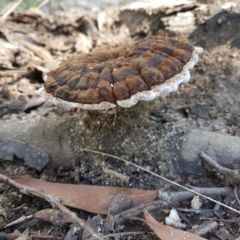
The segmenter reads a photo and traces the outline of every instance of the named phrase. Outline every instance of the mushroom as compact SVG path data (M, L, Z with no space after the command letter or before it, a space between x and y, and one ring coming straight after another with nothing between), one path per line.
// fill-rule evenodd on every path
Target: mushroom
M181 37L177 38L165 38L158 36L152 36L137 41L130 45L102 51L77 55L64 62L56 69L49 72L45 83L43 87L39 89L39 94L44 98L51 101L58 106L66 106L77 107L90 110L102 110L116 107L117 105L124 108L130 108L139 101L150 101L161 95L177 90L179 83L189 82L190 76L189 70L198 62L198 54L203 52L203 48L194 46L186 39Z

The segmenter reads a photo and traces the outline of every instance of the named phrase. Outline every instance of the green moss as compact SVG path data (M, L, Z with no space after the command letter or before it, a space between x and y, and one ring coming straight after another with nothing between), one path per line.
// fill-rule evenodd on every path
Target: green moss
M17 10L19 10L23 11L29 9L29 8L38 6L43 0L23 0L19 6L18 6ZM0 0L0 11L1 13L8 9L10 5L18 1L16 0ZM56 8L59 7L60 3L61 3L65 2L61 0L50 0L49 2L51 6Z
M43 0L23 0L21 4L19 5L18 9L21 10L26 10L30 8L31 7L35 7L39 5L42 1Z

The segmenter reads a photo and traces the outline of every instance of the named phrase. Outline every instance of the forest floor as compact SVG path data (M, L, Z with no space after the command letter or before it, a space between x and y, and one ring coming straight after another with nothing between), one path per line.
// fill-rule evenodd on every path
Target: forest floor
M158 10L151 15L141 11L132 13L122 12L118 9L110 9L94 12L76 9L55 12L50 15L44 13L39 9L34 8L24 12L12 12L4 21L0 28L0 142L12 139L27 142L49 154L51 161L50 166L40 171L24 165L23 161L10 161L0 160L0 173L9 176L20 176L37 178L64 183L70 183L132 187L146 190L159 189L167 184L152 176L131 166L126 166L120 161L110 157L92 156L75 150L79 147L103 150L114 155L127 158L153 172L175 180L179 177L182 184L193 183L199 187L226 187L229 183L220 179L212 172L208 173L198 161L187 163L187 157L175 150L168 154L163 147L157 147L161 142L155 138L164 137L167 142L177 132L187 132L193 129L201 134L194 136L199 142L207 131L215 136L233 137L236 144L235 154L240 152L240 80L240 13L233 9L216 9L215 5L197 4L186 9L182 7L169 15L165 12L158 15ZM130 43L143 37L159 34L170 36L185 35L196 45L203 47L204 51L195 67L191 72L191 80L186 84L182 84L178 90L150 103L140 103L131 110L117 108L115 113L109 114L72 109L62 109L40 98L37 92L44 82L44 77L50 69L56 68L60 62L75 54L86 53L102 49L107 49ZM26 216L51 206L43 200L24 195L14 188L9 186L4 182L0 182L0 232L11 233L17 229L22 232L28 228L31 234L37 233L58 239L63 239L69 229L69 225L62 227L52 225L47 222L32 218L9 227L5 225L22 216ZM185 230L202 223L201 217L214 220L219 217L218 228L203 236L207 239L236 239L240 236L239 215L221 207L219 211L222 218L213 213L214 204L202 198L202 209L209 210L212 214L186 214L189 221ZM122 237L122 239L157 239L143 223L129 220L116 226L112 232L145 231L143 235ZM175 31L166 27L164 18L179 16L178 12L183 13L187 12L196 19L191 26L187 26L183 31ZM223 158L220 162L239 170L240 158L228 156L221 150L214 157ZM105 174L100 162L104 162L104 166L127 176L129 181L118 179L110 174ZM155 209L153 214L159 221L163 221L167 211ZM50 139L55 133L49 133L50 128L62 137L61 143L55 147L55 138ZM76 211L84 219L92 218L96 215L82 210ZM190 199L174 205L179 208L190 208ZM144 19L141 26L131 19L130 15ZM231 206L239 210L240 205L236 200ZM161 18L161 24L155 24L154 16ZM38 138L40 129L44 133L42 139ZM73 126L66 123L67 119L71 119ZM218 196L216 200L223 201L223 197ZM44 129L46 123L52 126ZM232 220L227 224L223 219ZM0 156L4 155L0 147ZM78 143L75 138L81 138ZM176 191L176 187L169 188ZM232 188L235 183L230 183ZM138 24L137 29L134 24Z

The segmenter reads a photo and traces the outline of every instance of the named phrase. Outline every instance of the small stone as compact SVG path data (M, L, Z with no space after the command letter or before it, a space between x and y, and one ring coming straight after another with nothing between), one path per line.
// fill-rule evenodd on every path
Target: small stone
M195 196L194 196L191 202L191 205L192 209L199 210L201 208L202 204L202 202L199 196L197 195Z

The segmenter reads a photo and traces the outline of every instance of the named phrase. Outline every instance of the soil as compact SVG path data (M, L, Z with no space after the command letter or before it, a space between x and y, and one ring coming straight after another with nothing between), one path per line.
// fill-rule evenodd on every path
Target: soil
M11 47L3 47L3 51L0 55L1 78L0 87L0 141L15 139L32 144L48 154L51 161L41 172L24 165L24 161L17 159L10 161L0 160L0 173L10 176L14 175L41 178L51 181L88 184L133 187L143 189L159 189L167 184L153 176L113 158L84 151L85 148L105 152L131 161L149 170L174 180L181 177L184 185L190 175L198 186L213 186L226 185L226 183L217 179L215 174L209 172L202 166L199 156L188 155L185 151L193 148L198 153L202 150L208 150L210 145L217 144L220 138L225 138L224 142L213 149L215 160L232 168L240 164L240 147L239 143L240 131L240 14L232 10L213 12L210 5L203 5L193 9L198 24L194 26L194 30L189 33L178 33L167 30L162 25L156 30L155 24L153 29L139 28L139 32L131 32L118 15L119 10L104 10L101 14L82 11L63 12L50 16L45 16L37 9L24 13L13 12L0 29L0 43L10 43ZM130 42L152 34L162 34L166 36L185 35L196 45L204 48L204 52L200 57L199 62L191 72L192 77L189 83L181 85L177 91L150 102L141 102L130 109L117 108L110 112L90 111L75 109L62 109L40 99L36 91L43 83L43 79L48 70L56 67L60 61L80 52L87 52L102 48L109 48ZM68 226L62 228L34 219L5 229L6 224L22 216L29 215L48 206L45 201L23 195L14 188L8 186L4 183L0 183L0 231L11 232L16 229L24 230L27 226L31 233L37 233L64 236L68 230ZM128 231L139 230L148 232L138 239L157 239L143 223L128 221L114 230ZM125 182L103 172L103 166L124 174L129 177L129 181ZM164 220L165 214L160 208L152 214L160 221ZM198 142L203 141L201 148L188 141L190 134ZM235 238L239 237L238 224L231 224ZM95 215L82 211L78 211L79 215L86 219ZM202 208L213 208L212 203L205 201ZM189 202L181 202L177 207L188 208ZM202 223L199 219L192 219L192 225ZM214 138L213 142L208 142L206 135ZM226 150L233 145L236 143L234 150ZM203 236L211 240L212 235ZM233 213L229 213L229 218L234 217Z

